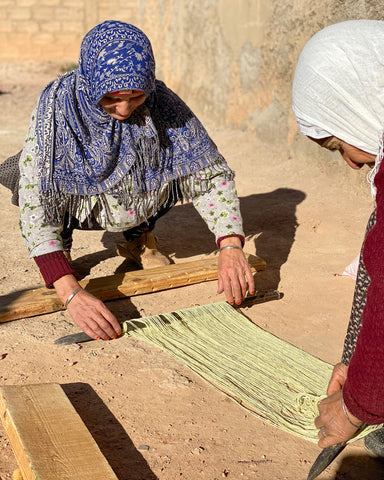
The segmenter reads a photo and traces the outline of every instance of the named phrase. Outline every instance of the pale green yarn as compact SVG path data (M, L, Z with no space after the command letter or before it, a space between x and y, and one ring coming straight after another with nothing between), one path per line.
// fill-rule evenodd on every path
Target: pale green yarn
M253 414L276 427L298 436L314 442L318 441L318 431L314 425L314 420L318 413L318 403L324 397L333 367L317 358L280 339L257 326L225 302L220 302L124 322L124 333L146 341L160 348L191 369L215 387ZM367 427L354 440L363 436L379 426Z

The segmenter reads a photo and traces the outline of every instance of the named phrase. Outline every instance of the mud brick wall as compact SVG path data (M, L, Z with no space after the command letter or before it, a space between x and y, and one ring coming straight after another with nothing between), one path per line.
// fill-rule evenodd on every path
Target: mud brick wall
M137 0L118 1L98 0L0 0L0 61L49 60L56 60L71 61L77 59L80 42L85 33L102 20L111 18L132 19L137 20Z
M252 131L267 144L290 150L298 157L303 153L305 161L311 161L314 148L299 135L291 109L291 84L298 56L305 42L320 29L332 23L359 18L382 19L381 1L377 0L322 0L320 9L318 3L304 0L56 0L0 0L0 61L13 62L50 60L76 64L82 37L96 24L107 19L117 19L131 23L144 30L151 40L157 62L157 75L186 100L193 110L206 119L211 118L215 123Z

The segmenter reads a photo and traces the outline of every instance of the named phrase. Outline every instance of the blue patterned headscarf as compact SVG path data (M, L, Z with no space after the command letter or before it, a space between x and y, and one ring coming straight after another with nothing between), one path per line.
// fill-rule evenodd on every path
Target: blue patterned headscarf
M90 196L112 193L121 203L127 203L127 196L157 195L162 185L176 179L180 179L216 162L220 156L214 144L199 121L177 95L155 78L155 62L150 42L141 30L129 24L116 21L106 21L93 28L85 37L82 43L78 68L59 77L48 85L41 94L37 110L37 139L39 154L39 189L48 220L59 221L67 209L74 215L80 200L91 209ZM124 89L142 90L147 96L145 103L136 109L129 119L121 121L110 116L97 103L105 94Z

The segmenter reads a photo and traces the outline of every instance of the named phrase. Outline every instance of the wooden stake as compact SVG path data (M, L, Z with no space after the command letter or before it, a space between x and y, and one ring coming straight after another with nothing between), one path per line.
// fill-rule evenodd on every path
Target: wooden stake
M205 259L175 264L151 269L141 270L81 281L79 282L82 287L103 301L160 291L217 279L217 257L209 257ZM10 299L6 304L0 306L0 322L4 322L63 310L64 307L54 291L46 288L38 288L14 293L9 295ZM266 266L266 262L257 256L245 254L253 272L264 270Z
M0 410L1 418L14 452L23 480L118 480L116 476L85 425L60 386L56 384L19 385L0 386Z

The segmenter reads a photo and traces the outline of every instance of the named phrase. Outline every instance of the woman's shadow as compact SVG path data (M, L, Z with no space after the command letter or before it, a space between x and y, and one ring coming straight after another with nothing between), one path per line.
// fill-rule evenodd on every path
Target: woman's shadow
M257 290L276 290L280 282L280 274L281 266L287 261L295 236L297 225L296 208L306 197L305 193L299 190L287 188L280 188L268 193L256 194L240 198L240 206L243 219L243 227L246 238L252 242L255 248L246 247L247 253L256 254L267 262L267 270L256 275ZM191 203L175 207L156 224L156 233L161 240L161 251L168 255L173 255L179 259L214 252L217 248L214 237Z
M254 248L247 247L248 253L256 254L267 262L267 269L255 276L257 290L264 291L277 289L280 282L280 274L281 266L287 261L295 236L297 225L296 211L297 207L306 197L305 193L299 190L287 188L280 188L268 193L256 194L240 198L240 204L244 230L247 240L253 239ZM159 250L170 258L184 259L204 254L210 254L217 250L214 237L191 203L175 206L157 222L154 233L159 237ZM121 233L103 232L101 240L105 250L81 257L74 262L74 268L80 268L84 277L93 266L109 257L116 255L116 244L125 240ZM137 268L128 261L123 260L114 273L123 273Z

